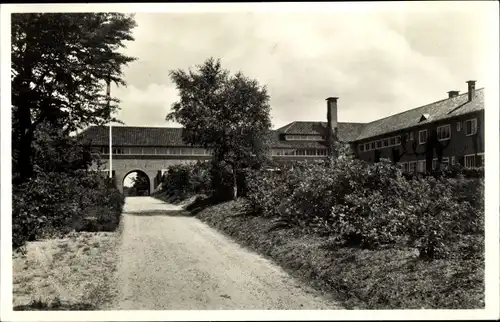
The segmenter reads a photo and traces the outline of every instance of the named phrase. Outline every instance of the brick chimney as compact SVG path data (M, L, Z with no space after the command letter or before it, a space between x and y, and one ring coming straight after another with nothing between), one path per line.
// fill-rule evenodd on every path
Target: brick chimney
M459 91L456 91L452 90L454 91L449 91L448 93L448 97L451 98L455 97L459 95Z
M337 103L338 97L329 97L325 100L327 101L327 127L332 130L332 131L336 136L338 124L337 109Z
M475 97L475 85L476 81L472 80L470 80L466 82L468 85L468 101L472 101Z

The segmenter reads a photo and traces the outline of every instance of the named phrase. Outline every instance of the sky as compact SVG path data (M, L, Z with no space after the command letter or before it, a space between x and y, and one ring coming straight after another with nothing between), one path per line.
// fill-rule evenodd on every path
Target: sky
M477 80L476 88L483 87L489 70L484 58L489 48L486 39L488 28L498 28L485 16L487 8L476 2L397 3L379 3L336 7L331 10L312 9L305 13L280 11L262 12L249 10L238 12L160 13L137 13L135 17L138 26L133 30L135 41L127 43L125 53L138 59L123 70L127 87L112 87L112 94L121 100L118 119L131 126L180 126L164 120L171 106L178 98L177 91L169 76L169 71L176 69L186 70L202 63L209 57L220 58L224 67L233 73L240 71L267 87L270 98L273 129L297 120L310 121L326 121L326 97L338 96L338 117L340 122L368 122L413 108L446 98L449 90L467 91L467 80Z

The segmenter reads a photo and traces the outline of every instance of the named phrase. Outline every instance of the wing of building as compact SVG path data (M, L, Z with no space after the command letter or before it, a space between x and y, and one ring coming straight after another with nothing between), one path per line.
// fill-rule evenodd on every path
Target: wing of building
M367 123L337 122L337 98L328 98L326 106L327 118L324 122L295 121L271 132L271 149L273 157L277 159L294 160L313 159L326 157L326 135L330 129L335 132L338 140L350 143L358 158L374 162L384 158L392 160L408 171L424 171L430 167L429 162L434 168L439 163L460 163L468 167L478 166L483 162L484 148L484 89L475 89L475 81L468 81L468 92L460 95L458 91L450 91L445 99ZM183 128L115 126L113 130L113 158L118 159L146 159L159 160L194 160L210 158L210 152L202 148L190 146L183 141ZM109 152L109 129L105 126L92 126L80 134L83 139L91 143L105 158Z

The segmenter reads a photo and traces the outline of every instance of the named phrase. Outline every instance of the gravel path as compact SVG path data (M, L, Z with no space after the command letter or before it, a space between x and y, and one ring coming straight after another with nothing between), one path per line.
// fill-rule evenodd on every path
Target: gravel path
M337 304L323 297L313 290L302 285L287 274L283 270L264 258L243 248L195 218L177 215L174 212L180 208L149 197L127 197L124 210L122 242L119 251L118 277L120 293L113 309L142 310L174 310L193 309L197 310L236 309L339 309Z

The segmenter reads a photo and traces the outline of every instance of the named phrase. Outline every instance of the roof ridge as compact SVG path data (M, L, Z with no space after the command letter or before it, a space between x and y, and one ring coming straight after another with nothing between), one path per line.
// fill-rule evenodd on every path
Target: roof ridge
M468 92L463 92L465 93L459 94L460 95L454 97L450 97L439 100L423 105L410 109L397 113L389 115L389 116L377 119L373 121L366 123L362 123L368 125L372 123L380 121L394 116L399 115L422 108L438 103L443 102L447 100L454 99L461 96L468 95ZM477 89L476 88L476 92L484 89L484 86L483 88Z
M285 133L295 124L298 122L296 121L294 121L288 125L282 132Z

